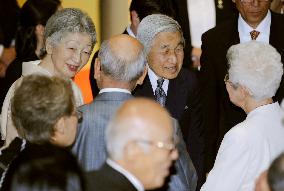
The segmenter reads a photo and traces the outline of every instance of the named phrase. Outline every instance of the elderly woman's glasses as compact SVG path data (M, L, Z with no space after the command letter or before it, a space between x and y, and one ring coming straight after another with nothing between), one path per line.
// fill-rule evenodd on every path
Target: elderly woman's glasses
M226 83L229 82L229 75L227 73L224 78L224 82Z
M233 83L229 80L229 74L226 74L224 78L225 85L227 83L228 83L235 89L237 89L238 85Z
M251 3L256 0L239 0L243 3ZM268 2L270 0L257 0L255 1L262 2Z

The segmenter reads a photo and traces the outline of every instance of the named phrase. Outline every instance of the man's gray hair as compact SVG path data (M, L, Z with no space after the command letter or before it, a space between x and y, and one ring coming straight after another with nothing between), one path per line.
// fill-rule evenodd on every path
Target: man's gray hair
M273 97L279 87L281 80L283 72L283 65L281 62L281 56L274 47L268 44L254 41L233 45L228 51L227 56L229 68L229 78L232 83L244 85L246 87L251 91L253 98L259 101L264 99Z
M98 54L98 58L100 59L101 64L101 68L104 73L112 77L112 79L120 81L128 82L132 82L139 79L142 75L145 69L146 64L146 60L143 49L141 48L136 56L130 57L131 53L127 58L123 58L123 57L116 54L114 52L111 47L110 41L109 40L105 40L101 45L100 50Z
M147 54L149 53L154 39L157 34L161 32L179 32L181 35L183 43L185 43L184 40L183 33L181 27L178 23L178 22L171 18L171 17L161 14L153 14L145 17L140 23L137 30L137 38L144 46L145 53Z
M90 36L92 44L92 48L93 48L97 41L96 37L96 33L94 24L91 18L85 13L79 9L75 8L66 8L56 12L53 16L51 16L47 22L45 29L44 35L45 39L52 43L54 45L55 45L59 42L60 42L63 37L66 36L66 33L84 33Z

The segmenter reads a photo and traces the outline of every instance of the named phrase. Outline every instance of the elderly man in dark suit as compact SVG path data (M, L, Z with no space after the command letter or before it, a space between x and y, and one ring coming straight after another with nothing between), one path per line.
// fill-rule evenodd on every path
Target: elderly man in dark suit
M175 145L174 131L171 118L168 112L158 104L148 99L137 99L137 98L125 102L117 111L108 125L106 129L105 137L108 156L105 164L97 171L87 173L87 186L90 191L96 190L105 191L143 191L146 189L155 189L161 187L165 182L166 177L169 175L171 163L179 157Z
M235 125L245 119L245 112L235 106L229 101L229 97L225 89L224 78L227 72L228 67L227 64L226 53L230 46L252 40L264 42L271 44L281 54L283 63L284 57L284 19L283 15L272 13L269 9L272 0L233 0L239 12L239 16L210 30L203 35L202 40L201 71L201 76L203 92L204 120L205 124L206 156L206 169L208 173L213 165L219 145L226 132ZM281 101L284 96L284 90L283 79L277 92L274 101Z
M143 84L137 87L134 94L137 97L141 96L150 98L156 100L167 109L173 117L179 120L186 141L189 148L189 154L192 159L198 174L200 180L204 179L203 166L203 147L202 122L200 110L199 93L199 88L194 73L186 69L182 68L184 54L183 50L184 46L184 40L180 25L173 19L165 15L159 14L154 14L146 17L142 20L138 27L137 37L142 43L147 56L148 68L148 74Z
M130 4L129 10L130 16L130 22L131 22L125 29L123 33L123 34L127 34L131 36L136 38L137 32L138 27L141 20L145 17L152 14L157 13L165 14L171 16L174 14L172 8L171 10L171 5L169 2L172 0L132 0ZM93 76L94 76L94 66L95 60L98 56L98 52L96 52L93 57L90 67L90 71L89 78L93 97L97 96L99 90L97 86L96 82Z
M74 146L73 151L78 158L84 169L86 171L96 170L101 167L107 158L106 154L104 138L105 127L112 116L119 106L127 100L133 98L131 93L137 84L141 84L146 74L145 62L145 56L142 44L134 38L128 35L123 34L114 37L102 43L95 65L95 76L100 92L94 101L90 104L85 105L80 108L83 112L83 120L78 129L77 138ZM175 162L175 171L171 172L170 178L166 185L164 190L175 191L194 191L197 179L195 170L186 150L179 127L175 122L176 129L175 133L181 140L177 146L180 155L179 159Z

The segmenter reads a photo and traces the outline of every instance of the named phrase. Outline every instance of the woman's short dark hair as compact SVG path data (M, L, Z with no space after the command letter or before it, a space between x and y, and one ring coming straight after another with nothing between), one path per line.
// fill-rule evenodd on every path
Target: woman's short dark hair
M85 184L82 171L78 163L76 158L66 149L62 148L49 144L38 145L34 144L29 144L11 163L8 168L5 175L1 189L7 191L17 191L15 190L28 191L81 191L85 190Z
M36 26L39 24L45 26L48 19L56 12L58 8L61 4L61 0L27 0L23 6L20 11L19 22L17 31L16 36L16 46L17 57L23 59L23 61L29 61L35 53L37 46L37 40L35 32Z
M66 116L71 116L74 110L75 105L72 88L70 82L70 81L62 79L58 77L52 77L37 75L30 75L24 77L20 86L16 89L13 97L11 103L11 109L12 119L17 130L20 136L21 137L31 142L35 143L39 143L48 142L54 134L54 129L55 125L60 118Z

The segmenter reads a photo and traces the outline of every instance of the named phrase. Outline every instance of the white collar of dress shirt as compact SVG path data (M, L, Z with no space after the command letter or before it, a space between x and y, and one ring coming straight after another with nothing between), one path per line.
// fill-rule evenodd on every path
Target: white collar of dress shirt
M131 93L130 91L126 89L116 88L104 88L100 90L99 93L99 94L107 92L120 92L132 94Z
M141 182L133 175L129 172L123 168L118 164L114 161L108 158L106 161L107 164L117 171L124 175L134 186L138 191L144 191L144 188Z
M266 16L257 27L258 28L254 29L246 23L240 14L239 13L238 24L238 29L240 37L240 42L247 42L251 40L250 33L253 30L259 31L260 32L259 37L255 40L258 41L265 42L269 43L270 30L271 20L271 13L268 9L268 12Z
M148 74L152 87L154 94L155 92L155 91L157 87L157 81L159 78L148 65ZM167 95L168 88L169 82L169 80L168 79L164 79L164 81L162 87L166 95Z
M276 107L280 108L280 106L278 102L273 102L275 103L266 104L258 107L248 113L246 119L251 117L252 116L256 113L258 113L264 111L266 112L270 110L277 110L275 109Z
M133 37L136 38L136 37L132 30L131 29L129 24L126 29L126 31L129 33L127 34Z
M201 40L201 36L203 33L216 26L216 11L215 4L214 0L187 0L187 6L189 21L190 28L191 45L194 47L200 48L202 43Z

